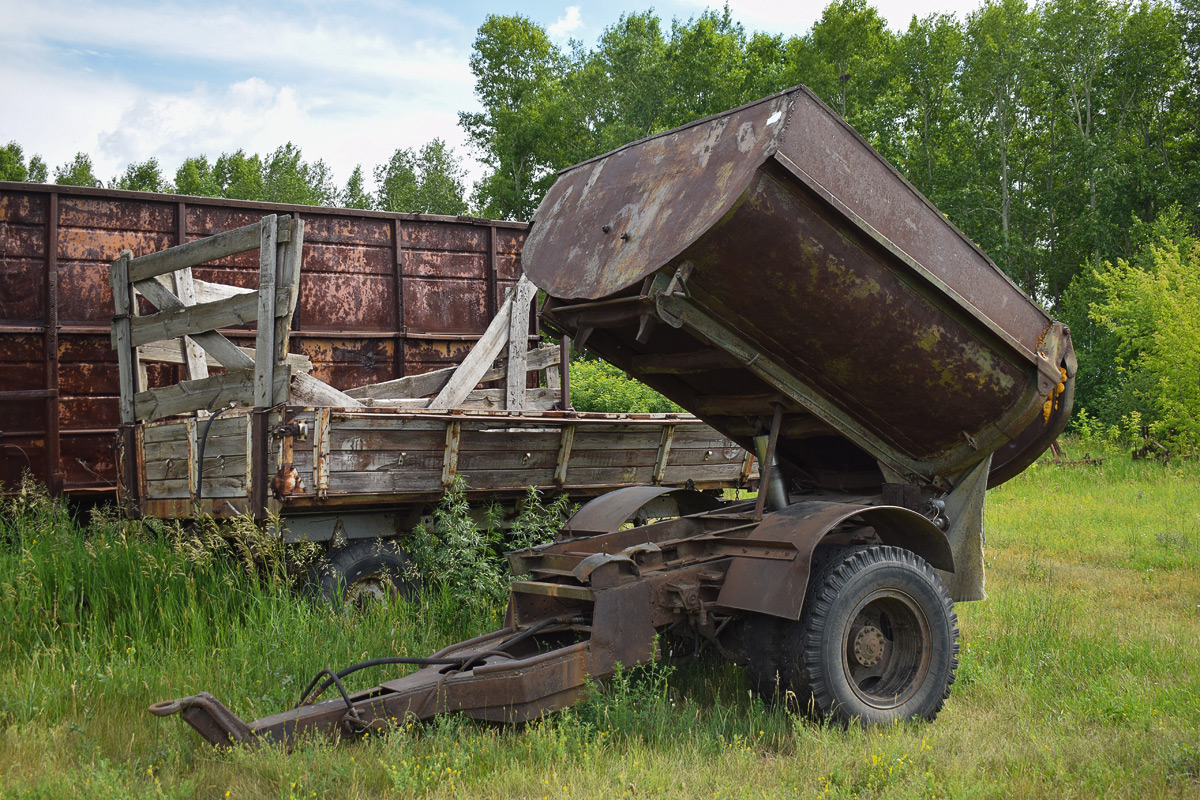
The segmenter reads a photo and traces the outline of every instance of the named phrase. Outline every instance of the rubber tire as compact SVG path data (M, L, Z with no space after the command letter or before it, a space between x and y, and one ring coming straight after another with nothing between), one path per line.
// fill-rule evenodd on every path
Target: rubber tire
M787 689L785 676L780 672L783 659L783 647L784 629L789 622L781 618L759 613L748 613L741 621L742 644L746 659L746 673L751 689L770 705L785 694Z
M785 628L783 647L784 676L799 709L815 717L847 724L885 724L899 720L934 719L942 707L955 677L959 652L957 619L950 596L931 565L910 551L882 545L866 545L833 550L813 572L799 623ZM869 651L866 656L878 655L884 676L866 676L856 686L850 672L857 669L861 675L872 670L850 653L851 633L856 622L862 623L880 612L878 626L859 625L858 630L881 644L881 652ZM902 689L889 700L881 698L896 688ZM884 685L880 692L873 692L873 681ZM896 636L904 631L919 631L907 636Z
M385 593L390 600L400 596L411 598L415 596L419 583L407 554L395 540L363 539L354 541L329 553L317 569L316 582L320 597L337 607L347 603L362 605L370 596L383 601Z

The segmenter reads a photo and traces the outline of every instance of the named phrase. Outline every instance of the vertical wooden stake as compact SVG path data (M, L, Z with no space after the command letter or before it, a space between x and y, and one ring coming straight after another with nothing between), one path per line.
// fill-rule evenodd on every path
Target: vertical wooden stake
M537 289L523 274L514 288L509 326L506 389L506 409L511 410L521 410L525 407L527 354L529 345L528 336L530 306Z
M664 481L665 471L669 457L674 433L675 429L675 425L667 425L663 428L653 473L653 484L660 484Z
M258 293L258 319L255 360L254 405L259 408L270 408L274 403L275 332L275 292L277 280L277 215L266 215L261 222L260 245L260 271Z
M278 267L278 288L285 290L287 302L285 307L275 309L276 318L275 327L275 363L281 363L286 359L292 317L298 302L303 241L304 221L299 219L290 220L291 231L289 241L279 248L280 257Z
M112 343L118 355L120 392L119 405L120 418L123 425L132 425L136 420L134 411L133 398L136 393L135 372L137 366L134 362L135 352L130 346L131 336L131 321L133 296L129 278L129 263L132 257L132 251L124 250L110 268L110 282L113 296L115 313L112 331Z

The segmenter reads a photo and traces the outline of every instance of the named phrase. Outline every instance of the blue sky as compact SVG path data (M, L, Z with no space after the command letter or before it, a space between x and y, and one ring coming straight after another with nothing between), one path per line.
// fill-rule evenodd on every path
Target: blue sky
M130 0L0 0L0 145L14 139L30 154L39 153L52 168L82 150L92 155L98 176L107 182L129 163L155 156L170 173L186 156L204 153L211 158L238 148L265 153L290 140L301 147L307 160L324 159L342 184L357 163L368 171L400 147L417 147L434 137L442 137L466 158L472 179L481 174L457 125L457 112L477 109L468 61L475 32L487 14L523 13L544 26L560 44L573 37L589 45L623 13L653 8L664 20L693 17L715 3L698 0L587 2L549 2L545 0L423 3L404 0L355 2L185 2ZM773 0L729 0L732 13L747 29L792 35L807 31L826 3ZM876 0L875 5L894 28L904 28L913 14L956 13L962 18L982 0Z

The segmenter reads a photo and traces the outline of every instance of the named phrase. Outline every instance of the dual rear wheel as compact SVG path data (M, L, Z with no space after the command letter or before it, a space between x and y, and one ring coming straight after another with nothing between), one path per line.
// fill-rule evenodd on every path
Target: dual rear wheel
M934 719L948 695L958 661L958 627L951 599L932 567L910 551L881 545L818 549L799 622L752 614L742 624L751 685L764 697L783 700L796 709L816 717L847 723L875 724L908 719Z

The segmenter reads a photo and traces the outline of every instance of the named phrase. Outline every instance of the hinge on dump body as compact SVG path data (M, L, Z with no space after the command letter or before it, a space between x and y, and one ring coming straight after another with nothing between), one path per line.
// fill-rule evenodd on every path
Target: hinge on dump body
M654 276L649 293L650 297L654 300L658 316L673 327L679 328L684 324L682 319L671 314L664 309L660 299L667 297L688 297L687 282L694 268L694 264L690 261L684 261L668 281L661 273Z

